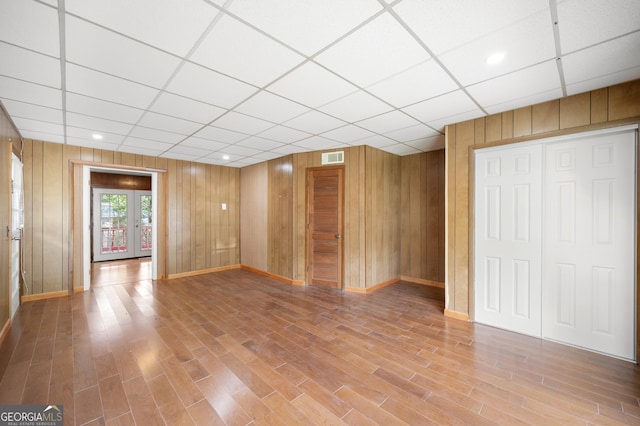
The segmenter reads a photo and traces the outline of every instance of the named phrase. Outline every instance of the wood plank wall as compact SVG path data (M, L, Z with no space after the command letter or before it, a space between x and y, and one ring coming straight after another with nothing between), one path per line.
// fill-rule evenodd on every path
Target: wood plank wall
M241 224L241 264L263 271L268 271L267 257L268 213L267 203L268 197L268 176L267 161L253 165L240 168L240 204L241 212L240 216Z
M446 311L452 315L463 317L470 315L472 295L472 278L470 272L470 261L474 257L470 245L470 226L473 222L469 196L470 189L471 151L489 144L509 144L534 139L579 132L629 123L637 123L640 118L640 80L639 80L568 97L447 126L446 131L447 228L446 245L447 249L446 270Z
M401 275L408 277L444 283L445 279L444 245L445 215L444 167L445 153L443 149L424 153L400 157L401 179L400 189L401 199Z
M267 209L268 213L267 238L267 250L268 272L287 278L293 278L293 186L293 156L289 155L269 161L267 165L268 197Z
M5 226L11 228L11 191L12 169L12 151L20 156L21 142L19 135L13 126L11 121L3 108L0 108L0 232L0 331L7 324L10 314L11 272L11 238L7 235Z
M70 165L71 160L100 163L107 165L141 167L166 170L166 222L167 236L166 259L158 260L166 263L166 273L170 275L238 264L240 260L239 218L239 169L153 157L30 140L25 140L23 158L25 178L25 261L26 279L30 295L65 290L69 289L71 265L69 247L73 190L69 187L72 176ZM227 203L227 211L221 210L221 203Z

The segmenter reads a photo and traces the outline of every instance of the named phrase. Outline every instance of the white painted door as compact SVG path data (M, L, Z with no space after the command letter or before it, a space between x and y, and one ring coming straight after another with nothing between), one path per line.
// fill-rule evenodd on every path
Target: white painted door
M475 230L474 235L475 321L526 334L540 336L541 258L541 225L540 204L542 199L541 190L542 149L540 143L521 146L477 151L475 159Z
M545 144L545 240L543 281L542 336L551 339L628 359L634 359L635 311L635 169L635 131L625 131Z
M110 189L93 189L93 261L105 261L147 256L151 256L151 239L152 231L151 226L152 208L151 191L141 191Z
M11 224L12 228L11 255L11 317L13 318L20 304L20 260L21 242L24 225L23 181L23 165L19 158L14 154L12 154L12 194L11 207L12 213Z

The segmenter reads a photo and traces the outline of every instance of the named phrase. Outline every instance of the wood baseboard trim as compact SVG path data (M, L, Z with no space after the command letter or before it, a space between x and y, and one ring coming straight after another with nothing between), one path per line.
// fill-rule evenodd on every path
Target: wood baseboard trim
M444 310L444 314L447 318L448 317L469 322L469 315L467 314L462 313L446 309Z
M12 323L12 319L10 317L5 323L1 331L0 332L0 348L4 348L4 343L5 339L9 332L11 328Z
M441 288L445 288L445 284L442 282L435 281L418 278L416 278L408 276L401 275L400 280L414 283L426 285Z
M84 287L75 287L74 286L73 291L74 294L84 292Z
M21 303L46 299L68 296L70 294L66 289L61 291L51 292L35 294L25 295L21 296Z
M195 276L205 274L229 270L238 269L242 267L238 263L233 265L223 266L221 267L211 268L199 270L180 273L173 274L169 274L168 277L169 280L179 278Z
M345 286L344 290L348 292L358 293L363 294L368 294L387 286L395 283L400 281L401 277L396 277L389 280L382 282L370 287L365 288L357 287Z
M241 269L258 274L272 278L292 285L299 286L305 286L305 282L301 280L296 280L292 279L265 271L245 265L240 265Z

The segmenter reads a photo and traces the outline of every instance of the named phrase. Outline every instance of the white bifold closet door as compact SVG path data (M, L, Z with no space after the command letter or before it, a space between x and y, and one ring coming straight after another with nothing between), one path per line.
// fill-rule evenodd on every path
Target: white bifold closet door
M540 336L541 330L540 306L541 302L541 217L540 213L542 148L539 144L480 151L476 154L475 205L475 321L530 335Z
M584 134L565 138L476 151L475 158L474 285L475 321L522 333L541 337L628 359L635 359L636 171L636 129Z
M630 359L634 359L635 311L635 155L635 132L620 132L546 144L544 254L542 325L543 337Z

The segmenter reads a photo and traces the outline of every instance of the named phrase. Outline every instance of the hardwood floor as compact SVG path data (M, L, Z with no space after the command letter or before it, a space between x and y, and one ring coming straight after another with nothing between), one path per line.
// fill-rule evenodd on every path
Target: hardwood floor
M119 279L73 296L25 303L19 310L10 335L17 343L0 385L0 404L63 403L66 424L150 425L213 424L245 425L360 424L640 424L640 367L631 363L545 341L444 317L442 289L401 282L367 295L347 293L325 288L291 286L240 269L168 281Z

